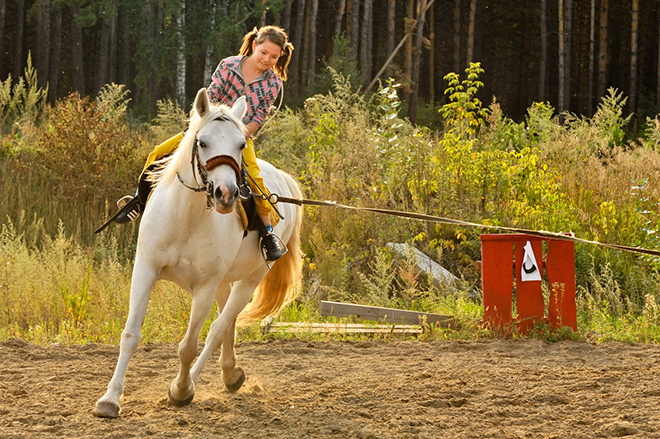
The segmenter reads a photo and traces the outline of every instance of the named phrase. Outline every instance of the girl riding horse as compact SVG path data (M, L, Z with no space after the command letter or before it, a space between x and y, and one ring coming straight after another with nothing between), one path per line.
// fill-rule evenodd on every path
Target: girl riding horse
M248 184L254 193L270 195L261 178L252 137L260 128L287 78L287 70L294 48L283 29L275 26L265 26L259 29L255 29L244 36L239 55L226 58L221 61L213 74L211 83L207 89L208 98L212 104L224 104L230 106L241 96L247 97L247 112L243 120L248 132L246 147L243 151L243 160L248 176ZM152 184L147 177L148 171L153 169L154 162L173 152L178 146L183 137L183 132L157 146L149 156L139 180L138 189L135 196L125 196L117 202L120 211L113 220L118 223L127 223L136 220L144 209L152 189ZM277 238L273 233L270 219L271 205L264 197L255 197L257 212L264 226L259 228L267 261L278 260L283 254Z

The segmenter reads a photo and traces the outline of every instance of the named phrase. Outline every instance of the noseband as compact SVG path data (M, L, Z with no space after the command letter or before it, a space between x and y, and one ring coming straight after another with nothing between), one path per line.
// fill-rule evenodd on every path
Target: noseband
M241 179L241 173L240 166L236 160L232 156L226 155L217 155L207 160L204 168L207 173L218 166L223 165L228 165L234 170L237 179L237 183L240 183Z

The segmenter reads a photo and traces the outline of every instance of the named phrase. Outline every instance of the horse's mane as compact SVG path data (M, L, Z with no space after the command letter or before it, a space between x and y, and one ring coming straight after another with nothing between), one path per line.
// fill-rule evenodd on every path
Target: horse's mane
M197 133L207 124L212 121L221 118L227 119L233 122L244 136L248 134L247 130L243 122L231 112L231 108L225 105L211 106L208 112L201 118L193 108L188 128L177 149L170 155L156 162L156 169L149 171L148 180L157 185L167 183L172 181L177 178L177 174L183 171L184 175L188 176L188 170L191 170L191 159Z

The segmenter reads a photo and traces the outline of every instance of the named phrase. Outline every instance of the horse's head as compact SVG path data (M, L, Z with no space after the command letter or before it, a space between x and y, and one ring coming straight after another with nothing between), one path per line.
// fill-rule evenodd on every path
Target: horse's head
M239 98L230 110L219 112L211 106L205 89L201 89L197 94L194 105L195 111L200 118L210 118L196 134L194 149L199 164L206 181L207 193L212 200L216 211L223 214L232 212L239 195L239 185L241 181L241 174L242 152L246 145L246 139L244 133L244 128L241 121L246 111L246 102L245 97Z

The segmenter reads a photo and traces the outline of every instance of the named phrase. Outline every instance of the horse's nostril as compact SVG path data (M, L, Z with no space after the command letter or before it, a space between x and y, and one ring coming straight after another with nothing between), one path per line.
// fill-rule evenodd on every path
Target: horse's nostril
M220 187L216 187L214 191L214 197L217 199L222 199L223 193L222 195L222 190Z

